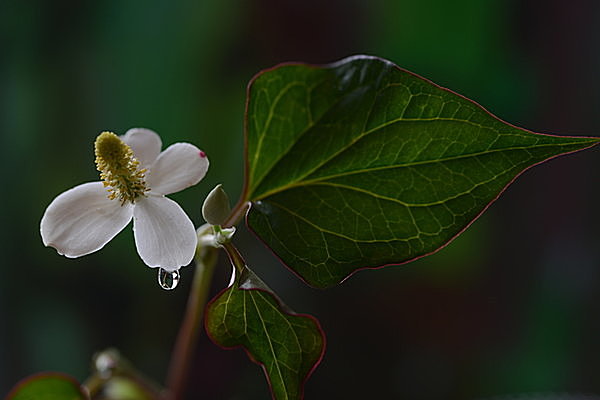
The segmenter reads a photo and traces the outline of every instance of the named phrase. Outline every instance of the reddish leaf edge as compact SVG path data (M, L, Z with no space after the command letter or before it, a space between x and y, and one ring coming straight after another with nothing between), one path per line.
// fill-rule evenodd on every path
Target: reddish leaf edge
M318 319L312 315L300 313L296 313L290 310L282 301L277 295L267 290L257 288L247 289L237 288L237 290L258 291L263 292L274 298L279 308L287 315L303 317L311 319L315 324L323 340L323 345L318 358L312 367L303 378L300 387L300 400L304 399L304 388L307 381L322 361L324 357L327 345L327 341L325 333ZM207 322L211 307L214 302L234 285L231 285L220 290L208 303L205 308L204 325L205 331L210 340L218 347L225 350L234 350L242 348L250 360L254 363L260 366L267 381L270 392L273 400L276 400L273 393L271 381L264 364L253 357L249 350L243 345L238 345L229 347L223 346L217 342L208 329Z
M65 373L60 372L48 371L43 372L39 372L28 376L18 381L9 392L3 400L11 400L23 386L27 385L31 382L41 378L52 378L50 377L59 378L68 381L72 383L79 388L80 393L85 397L83 398L89 399L89 396L87 392L79 381L70 375Z
M558 157L564 156L588 149L600 144L600 137L588 136L561 135L546 133L535 132L525 128L519 127L500 118L475 101L419 75L403 68L390 61L380 57L367 55L353 55L331 63L323 64L313 64L301 62L284 62L263 70L254 75L247 85L244 122L244 182L241 195L230 217L223 226L231 226L237 222L237 214L247 207L244 218L246 226L261 243L292 273L308 286L317 289L326 289L335 285L322 287L312 285L279 257L251 227L248 222L248 214L253 204L247 197L248 193L249 162L247 153L248 145L248 113L250 98L250 91L255 81L264 74L282 67L291 66L305 66L311 68L332 68L340 64L359 59L365 59L378 60L390 65L399 70L424 81L440 89L460 97L478 107L495 119L509 126L535 135L569 138L597 139L597 141L585 147L569 152L556 155L529 166L520 172L500 190L497 196L488 203L465 227L439 247L430 252L399 263L391 263L374 266L367 266L356 269L336 284L340 285L358 272L366 270L376 270L392 266L401 266L434 254L446 247L469 228L498 199L513 182L529 169Z

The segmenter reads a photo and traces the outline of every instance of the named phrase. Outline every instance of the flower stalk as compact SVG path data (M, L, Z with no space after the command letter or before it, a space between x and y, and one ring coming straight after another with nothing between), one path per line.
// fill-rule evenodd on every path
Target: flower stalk
M181 400L184 396L191 363L194 355L198 337L202 324L205 306L207 302L214 269L218 258L218 249L211 247L199 247L196 252L196 263L193 281L187 305L183 322L179 331L168 372L167 379L167 392L165 398L169 400Z
M239 201L235 206L226 220L221 226L227 228L237 225L243 218L250 207L250 201Z

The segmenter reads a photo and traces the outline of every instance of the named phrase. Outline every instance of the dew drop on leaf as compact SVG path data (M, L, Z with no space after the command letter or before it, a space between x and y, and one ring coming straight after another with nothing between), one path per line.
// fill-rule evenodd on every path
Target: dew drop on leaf
M172 290L176 288L180 280L180 275L179 271L173 271L171 272L159 267L158 274L158 282L161 287L166 290Z

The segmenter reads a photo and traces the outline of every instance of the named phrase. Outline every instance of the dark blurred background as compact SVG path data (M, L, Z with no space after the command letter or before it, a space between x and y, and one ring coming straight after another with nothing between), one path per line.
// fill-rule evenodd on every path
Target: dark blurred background
M93 139L104 129L121 134L133 126L150 127L161 134L165 146L177 141L191 141L208 153L212 165L203 183L174 196L198 225L202 223L200 209L203 197L220 181L235 200L242 186L242 135L245 86L254 73L283 61L329 62L357 53L379 55L476 101L507 121L540 132L580 135L600 135L600 2L589 0L416 0L262 0L146 1L2 0L0 4L0 167L2 172L0 206L0 396L22 377L41 370L57 370L85 379L93 352L113 345L150 377L163 383L170 352L183 312L193 270L183 269L181 286L171 293L156 284L156 271L147 268L136 255L130 226L99 253L71 261L42 246L38 227L44 209L56 195L77 184L98 179L93 162ZM593 149L541 165L523 174L465 234L435 255L409 265L360 272L335 289L323 291L308 288L276 261L262 245L242 229L235 238L256 271L295 311L314 314L326 330L329 345L324 360L306 385L306 398L446 400L479 399L516 393L560 392L600 394L600 273L598 188L600 149ZM243 351L222 351L201 336L188 398L251 400L270 398L261 369L247 360ZM225 286L230 268L221 260L213 291Z

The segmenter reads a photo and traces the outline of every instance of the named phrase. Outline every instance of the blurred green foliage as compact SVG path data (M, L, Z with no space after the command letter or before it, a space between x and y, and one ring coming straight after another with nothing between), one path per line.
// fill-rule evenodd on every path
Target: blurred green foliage
M38 220L53 197L76 184L97 179L93 158L93 139L106 129L121 134L133 126L149 127L161 134L165 146L177 141L191 141L207 152L212 165L204 182L175 196L197 225L202 223L200 209L205 194L220 181L234 201L242 188L244 87L255 72L283 61L329 62L357 52L381 56L481 103L503 119L534 130L570 134L600 133L599 46L599 6L594 2L467 0L448 1L272 0L140 1L6 0L0 3L0 166L3 172L1 205L0 354L0 393L5 393L21 377L42 370L58 370L85 379L93 352L113 345L150 376L161 382L184 306L192 270L182 271L183 284L174 292L159 290L155 274L138 259L129 227L100 252L71 261L42 246ZM528 172L463 236L436 255L408 266L363 272L328 292L308 289L279 264L264 247L242 230L237 239L255 270L294 310L316 314L327 333L329 346L324 361L307 384L306 398L361 398L463 399L530 391L579 391L600 393L596 314L600 311L598 233L597 149L556 161ZM268 396L262 373L239 352L223 352L202 337L189 398L263 399ZM230 267L222 262L214 285L216 291L226 284Z

